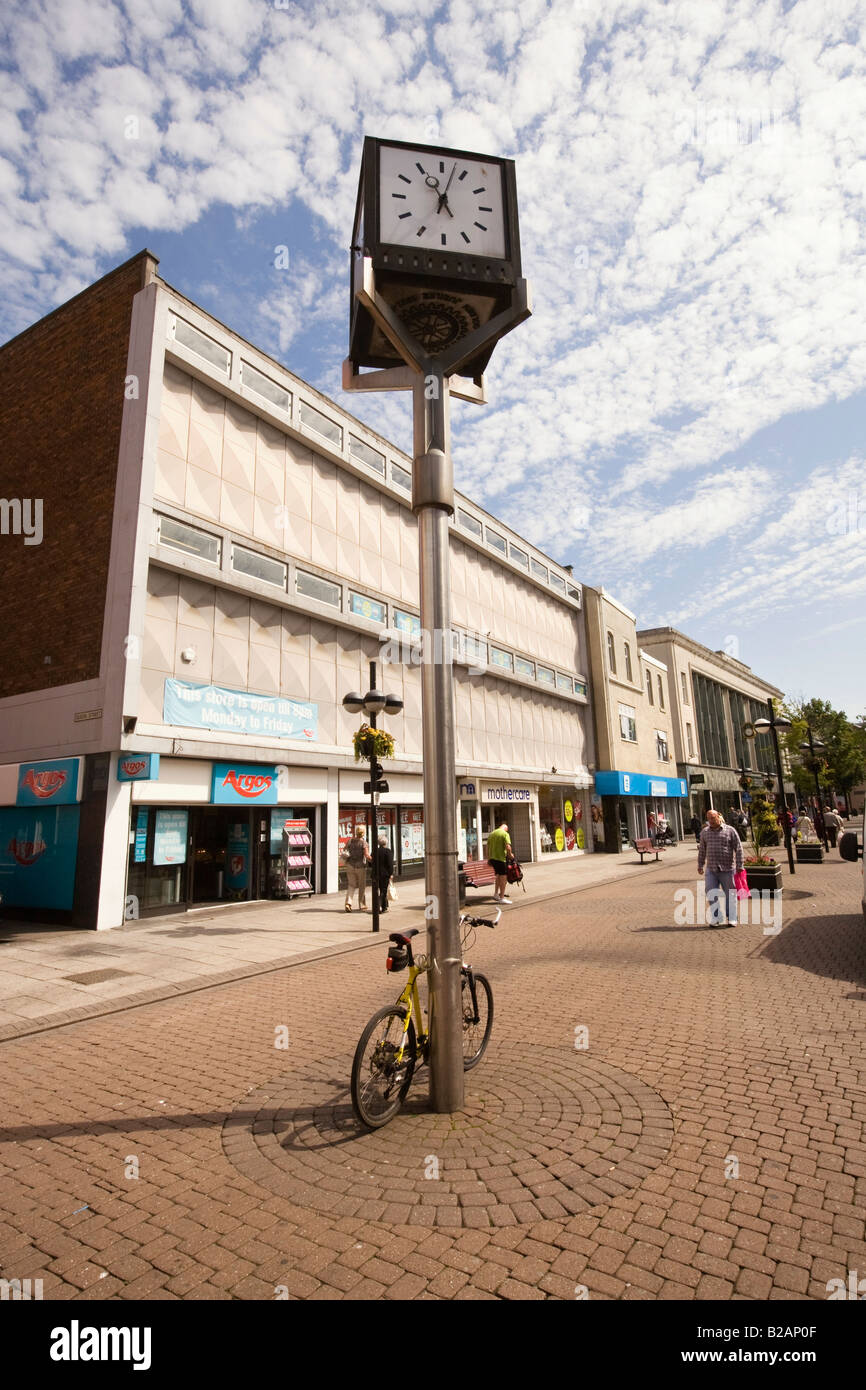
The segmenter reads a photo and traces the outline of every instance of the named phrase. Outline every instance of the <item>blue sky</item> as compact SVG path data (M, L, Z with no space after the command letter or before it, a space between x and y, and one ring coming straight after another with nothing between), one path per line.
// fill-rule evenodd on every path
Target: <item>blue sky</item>
M517 160L524 270L532 285L535 316L499 345L490 366L488 407L455 403L453 448L458 485L588 582L602 585L636 611L641 627L671 622L712 648L726 648L790 693L826 698L853 716L866 710L866 333L864 5L853 0L704 0L698 5L608 0L450 0L375 0L296 4L280 0L40 0L3 7L0 71L0 338L9 337L146 244L158 255L164 278L402 446L411 447L410 409L406 396L340 396L340 369L347 338L347 249L363 135L374 134L506 155ZM288 269L274 267L278 246L288 247Z

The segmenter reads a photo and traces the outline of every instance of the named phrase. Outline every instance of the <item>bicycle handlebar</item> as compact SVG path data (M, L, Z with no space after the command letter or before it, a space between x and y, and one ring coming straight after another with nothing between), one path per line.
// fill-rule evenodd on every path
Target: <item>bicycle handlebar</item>
M465 923L472 926L485 926L492 929L497 925L502 915L501 909L495 909L495 917L493 920L483 917L474 917L464 914L460 918L461 922Z

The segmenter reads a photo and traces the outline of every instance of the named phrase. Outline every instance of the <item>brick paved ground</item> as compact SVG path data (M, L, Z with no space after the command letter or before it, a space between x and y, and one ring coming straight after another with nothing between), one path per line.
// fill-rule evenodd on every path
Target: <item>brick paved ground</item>
M828 1280L865 1269L866 1109L864 930L859 907L861 869L832 857L823 866L799 866L779 935L765 935L760 923L721 931L676 922L674 892L695 882L671 863L547 903L519 907L473 948L473 959L494 982L496 1017L490 1053L468 1080L466 1110L457 1117L430 1116L418 1089L403 1115L378 1134L358 1135L348 1108L347 1081L354 1043L366 1018L395 990L375 949L319 960L0 1045L0 1161L14 1176L0 1185L0 1264L3 1278L42 1277L46 1299L272 1299L279 1288L300 1299L573 1299L579 1285L594 1299L826 1299ZM286 1026L288 1049L274 1046Z

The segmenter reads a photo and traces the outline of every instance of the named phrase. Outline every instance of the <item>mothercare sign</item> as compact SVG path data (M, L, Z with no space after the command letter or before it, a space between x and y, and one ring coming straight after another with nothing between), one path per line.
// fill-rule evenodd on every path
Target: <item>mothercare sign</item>
M209 685L202 685L166 678L164 704L164 719L166 723L190 727L289 739L315 741L317 737L318 708L316 704L295 701L277 696L265 696Z

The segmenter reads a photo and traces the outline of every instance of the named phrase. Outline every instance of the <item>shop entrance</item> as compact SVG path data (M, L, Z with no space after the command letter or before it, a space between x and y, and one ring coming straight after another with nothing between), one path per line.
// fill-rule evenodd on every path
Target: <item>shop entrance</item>
M250 808L209 806L195 808L192 814L192 847L191 878L187 900L192 904L246 901L257 895L253 890L255 875L254 855L257 848L253 823L255 812Z
M487 857L487 841L491 831L499 826L503 821L507 823L513 851L518 860L523 863L532 862L532 838L530 822L530 808L527 804L503 806L491 804L481 804L482 843L481 858L486 861Z

